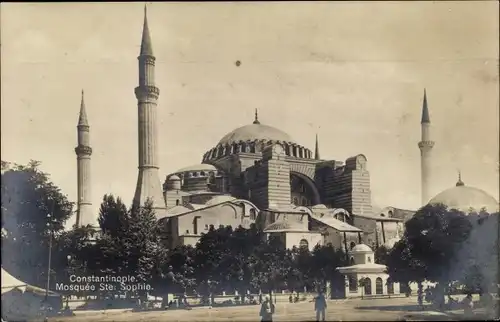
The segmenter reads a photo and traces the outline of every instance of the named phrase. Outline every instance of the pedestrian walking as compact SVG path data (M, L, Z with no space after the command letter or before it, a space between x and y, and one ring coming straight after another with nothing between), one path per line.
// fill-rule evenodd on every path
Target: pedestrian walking
M273 303L270 300L270 298L267 294L261 306L260 312L261 320L263 322L272 322L273 320L273 315L275 311L275 307Z
M469 292L462 302L463 306L464 312L465 317L471 317L473 314L473 309L474 305L472 297L472 296Z
M327 305L325 297L322 291L320 291L318 295L315 299L315 303L316 319L319 322L321 317L321 321L325 321L326 315L326 311Z

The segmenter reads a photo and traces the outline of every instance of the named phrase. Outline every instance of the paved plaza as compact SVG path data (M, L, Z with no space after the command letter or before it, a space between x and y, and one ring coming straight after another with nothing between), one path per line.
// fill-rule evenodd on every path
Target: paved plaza
M216 308L196 308L192 310L183 310L139 312L119 312L118 311L78 313L75 317L53 318L49 321L67 322L92 321L257 321L261 319L258 317L260 305L253 306L226 307ZM408 298L378 299L363 300L359 299L328 301L327 321L347 321L351 320L382 321L393 321L402 320L410 315L420 314L415 302L415 297ZM310 321L315 319L314 304L309 302L300 303L277 303L274 321ZM439 320L438 315L430 314L434 317L427 320ZM415 318L415 320L422 320L422 318Z

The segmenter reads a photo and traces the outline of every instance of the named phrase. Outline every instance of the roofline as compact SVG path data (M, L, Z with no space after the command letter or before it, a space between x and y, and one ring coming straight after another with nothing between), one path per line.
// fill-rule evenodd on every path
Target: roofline
M340 232L351 232L360 233L364 232L364 231L358 228L347 223L346 223L334 218L330 218L333 219L337 220L340 222L348 225L358 230L349 229L345 230L346 229L338 229L321 220L323 218L316 218L313 216L311 216L312 219L324 224Z
M217 204L211 205L201 208L191 210L187 212L177 214L173 214L169 216L167 215L163 217L158 219L158 221L159 221L166 218L171 218L189 214L198 211L212 208L223 204L237 202L235 201L242 202L246 202L250 204L260 212L259 208L249 201L242 199L236 199L232 200L227 200ZM181 205L180 205L178 206L183 206Z
M391 217L386 217L378 216L372 215L374 216L367 215L363 215L351 213L352 216L357 216L363 218L372 219L382 221L389 221L402 222L403 220L403 219Z
M293 229L277 229L275 230L265 230L262 232L267 233L279 233L283 232L290 233L298 233L321 234L320 232L316 231L303 230Z

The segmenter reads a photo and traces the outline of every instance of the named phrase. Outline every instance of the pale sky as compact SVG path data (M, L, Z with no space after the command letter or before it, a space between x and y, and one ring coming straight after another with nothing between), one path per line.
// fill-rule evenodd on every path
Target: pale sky
M234 128L253 122L254 109L258 108L260 121L289 133L298 143L314 149L315 134L319 134L321 158L341 160L360 153L367 155L374 205L415 209L420 206L420 153L418 147L423 91L426 87L435 144L433 194L456 184L458 168L465 183L485 190L499 199L498 157L499 151L498 3L494 1L426 2L214 3L153 3L148 5L148 19L157 63L156 79L160 92L158 111L161 179L180 168L201 162L202 155ZM143 19L143 3L50 3L28 4L1 3L1 159L22 164L34 159L42 162L42 168L72 201L76 200L76 132L81 90L85 90L87 113L91 128L92 164L92 200L97 211L104 194L112 193L131 203L137 179L137 103L133 92L138 82L138 57Z

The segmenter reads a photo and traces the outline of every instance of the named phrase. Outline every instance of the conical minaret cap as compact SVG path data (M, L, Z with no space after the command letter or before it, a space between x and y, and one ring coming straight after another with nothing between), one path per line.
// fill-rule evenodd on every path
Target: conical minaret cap
M421 123L430 123L430 119L428 107L426 92L426 89L424 89L424 96L423 101L422 114Z
M78 126L89 126L88 123L87 117L84 100L84 92L82 89L81 98L81 105L79 115Z
M316 134L315 151L315 158L316 160L320 160L319 144L318 139L318 135Z
M153 56L152 43L149 30L147 16L147 8L145 4L144 9L144 17L143 30L141 44L140 55L143 56Z

